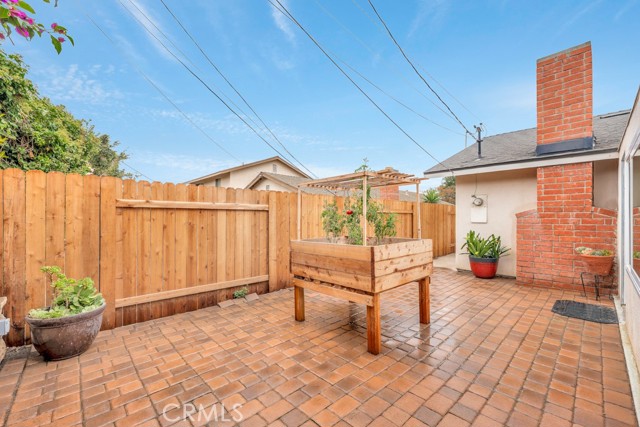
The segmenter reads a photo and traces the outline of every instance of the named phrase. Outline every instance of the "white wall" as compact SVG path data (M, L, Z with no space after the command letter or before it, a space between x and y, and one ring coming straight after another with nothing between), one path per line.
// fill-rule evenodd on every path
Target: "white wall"
M246 188L249 183L261 172L275 173L292 176L301 176L298 172L283 163L278 161L261 164L250 167L232 171L229 186L233 188ZM276 166L276 171L274 172L273 167L274 163Z
M622 161L620 169L620 191L619 196L621 201L618 222L619 226L618 235L623 237L618 239L618 254L622 271L620 284L622 297L621 301L624 313L626 329L630 339L636 363L640 360L640 278L632 268L633 228L632 230L631 211L632 207L639 205L638 201L640 183L638 178L640 169L640 157L635 157L635 162L625 162L629 157L640 154L635 148L640 144L640 110L639 99L636 97L636 102L620 148L620 160Z
M594 181L593 185L594 197L593 203L595 207L604 208L614 210L618 210L618 192L616 191L618 183L618 159L613 159L594 162Z
M501 236L503 244L511 248L510 255L500 259L499 263L498 274L508 276L515 276L516 270L516 213L536 208L536 168L522 170L490 173L456 177L456 268L460 269L469 270L468 255L461 255L461 247L464 242L464 238L469 230L475 230L485 237L493 234ZM472 194L487 195L487 224L471 223Z
M271 180L265 178L260 180L257 184L252 187L253 190L265 190L274 191L291 192L291 189ZM269 188L266 188L268 184Z

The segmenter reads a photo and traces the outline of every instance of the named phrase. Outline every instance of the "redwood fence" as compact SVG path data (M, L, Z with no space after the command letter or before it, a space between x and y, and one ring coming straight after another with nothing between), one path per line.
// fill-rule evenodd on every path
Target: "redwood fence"
M102 328L107 329L210 306L229 298L238 287L247 286L251 292L263 293L281 289L289 285L289 240L297 237L297 194L230 189L191 185L125 180L115 178L9 169L0 172L1 230L0 268L2 272L0 294L9 297L4 314L11 318L11 333L6 337L8 345L20 345L28 342L29 332L23 318L29 309L49 305L51 298L51 289L39 267L46 265L60 265L70 278L92 277L107 302ZM421 204L422 237L433 239L434 257L452 253L455 248L455 206ZM302 238L323 237L320 215L324 203L333 197L304 194L302 206ZM415 203L384 200L385 210L398 213L398 237L417 237Z

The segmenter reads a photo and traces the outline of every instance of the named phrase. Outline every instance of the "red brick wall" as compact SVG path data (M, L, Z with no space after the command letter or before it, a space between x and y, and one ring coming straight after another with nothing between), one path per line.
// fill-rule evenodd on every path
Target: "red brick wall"
M593 207L593 163L585 163L538 168L537 173L537 209L523 212L517 214L517 237L516 270L517 282L524 285L541 285L557 288L581 290L580 274L582 270L582 263L574 251L577 246L584 246L615 251L617 214L613 211Z
M399 200L399 186L389 186L387 187L379 187L380 197L378 198L385 200Z
M589 42L541 59L537 61L537 144L544 144L592 136L592 120L593 116L592 99L592 63L591 46Z

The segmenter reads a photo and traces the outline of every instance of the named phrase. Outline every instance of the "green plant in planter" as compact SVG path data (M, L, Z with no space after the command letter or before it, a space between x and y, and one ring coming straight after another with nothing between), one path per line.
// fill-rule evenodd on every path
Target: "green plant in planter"
M422 197L422 201L426 203L436 204L440 202L441 198L440 194L438 190L434 188L430 188L423 193Z
M580 246L582 247L576 247L575 252L580 255L599 256L611 256L612 254L613 253L609 250L603 249L594 249L587 247ZM636 253L634 253L634 258L636 258Z
M323 212L322 210L321 216L323 229L327 238L332 242L335 243L339 237L341 237L345 224L346 219L344 217L339 211L337 203L335 200L331 203L325 202Z
M41 268L41 271L49 276L53 290L53 299L50 307L30 310L28 315L32 318L41 319L61 318L91 311L100 307L104 302L102 295L96 290L92 279L87 277L79 280L66 277L59 266L46 266Z
M469 255L478 258L493 258L497 259L506 254L511 249L501 244L501 237L493 234L486 238L482 238L479 233L472 230L467 233L462 249L467 249Z
M640 259L640 251L634 251L633 254L633 258L636 259Z

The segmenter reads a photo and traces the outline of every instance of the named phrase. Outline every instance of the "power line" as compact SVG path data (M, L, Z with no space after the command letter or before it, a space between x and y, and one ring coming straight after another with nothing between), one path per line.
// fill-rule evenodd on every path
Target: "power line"
M371 0L367 0L369 4L382 24L386 30L389 36L398 48L405 59L416 73L429 89L447 109L454 117L457 122L462 126L465 131L475 138L475 137L466 127L463 123L444 100L440 96L432 87L422 75L418 70L397 41L390 30L386 23L380 15Z
M273 0L268 0L271 5L282 13L286 17L287 17L304 32L307 36L321 51L342 74L367 98L377 109L407 137L417 146L436 162L448 170L451 170L436 158L410 135L373 100L343 69L327 52L311 34L303 27L280 1L281 0L274 0L280 7L276 6L273 2Z
M200 45L165 2L164 0L160 0L165 8L176 22L195 45L213 68L225 81L230 87L240 98L244 103L258 119L271 135L278 143L295 161L312 175L317 178L317 176L292 154L274 133L252 106L251 106L247 100L218 67Z
M150 181L154 181L151 178L138 170L124 161L122 160L119 161L124 164L126 166L131 169L139 175L144 177L148 179Z
M242 161L232 154L216 141L187 115L167 94L151 79L134 63L131 61L124 55L125 58L136 71L168 102L194 127L200 131L204 136L212 142L225 153L240 163ZM111 38L89 15L85 13L87 17L93 24L113 46L119 49L119 46Z
M338 58L338 60L372 86L385 95L409 111L422 118L426 121L431 123L454 134L462 136L464 134L457 132L434 121L423 115L401 101L377 85L350 65L344 61Z
M385 62L385 65L395 72L395 74L418 94L427 100L431 104L445 115L453 120L455 120L453 116L430 98L421 90L408 81L406 77L394 66ZM322 4L319 0L314 0L321 10L333 20L373 55L377 54L374 50L329 11ZM380 25L379 22L374 21L360 5L353 0L354 3L367 17L376 26ZM428 120L435 124L438 125L434 121Z
M144 29L173 57L177 61L213 95L233 114L245 124L255 134L279 155L283 158L287 159L287 157L278 150L270 143L253 127L239 114L215 91L196 73L176 55L152 32L127 8L125 8Z

